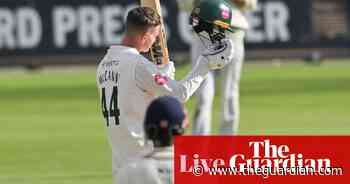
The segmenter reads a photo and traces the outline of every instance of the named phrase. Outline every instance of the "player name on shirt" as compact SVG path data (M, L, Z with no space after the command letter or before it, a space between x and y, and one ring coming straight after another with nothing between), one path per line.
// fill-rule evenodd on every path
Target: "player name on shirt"
M105 69L105 70L102 74L98 76L98 81L100 85L105 82L109 81L116 82L116 84L119 78L119 73L114 72L112 69L113 66L118 66L120 62L121 61L116 60L112 60L104 63L102 65Z

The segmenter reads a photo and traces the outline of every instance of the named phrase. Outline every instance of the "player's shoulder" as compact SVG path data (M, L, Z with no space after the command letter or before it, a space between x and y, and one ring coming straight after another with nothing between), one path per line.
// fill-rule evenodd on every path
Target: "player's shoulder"
M136 65L136 71L137 73L150 74L152 75L157 73L159 72L159 68L155 64L151 62L146 58L142 56L143 58L139 60L138 61Z
M118 61L118 63L125 63L140 62L144 62L148 60L140 54L136 49L136 48L129 47L121 45L111 45L107 50L99 65L104 65L104 63L112 61Z

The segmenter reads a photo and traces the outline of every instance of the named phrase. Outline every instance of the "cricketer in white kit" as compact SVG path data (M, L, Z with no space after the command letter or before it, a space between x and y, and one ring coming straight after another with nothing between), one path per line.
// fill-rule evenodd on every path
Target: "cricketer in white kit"
M160 26L156 25L146 30L145 36L138 32L133 35L130 29L124 38L122 45L111 46L97 68L97 84L100 96L102 113L105 119L109 142L112 149L112 169L114 180L118 170L121 166L127 163L129 159L137 156L144 149L143 144L143 126L142 124L146 108L153 99L159 96L168 95L173 96L182 102L186 102L205 78L210 70L222 68L231 61L234 53L232 41L228 40L224 40L219 45L214 45L211 49L205 50L199 58L198 64L194 67L184 79L180 81L172 80L175 70L172 62L165 66L159 66L154 64L141 55L140 51L148 50L155 40L155 37L159 34ZM127 20L133 23L143 21L145 17L156 14L152 9L143 7L133 9L129 12ZM141 48L139 44L147 46ZM143 14L147 14L147 16L139 16Z
M223 6L229 7L231 22L229 26L233 28L233 32L226 32L226 37L233 41L235 48L235 54L231 63L221 71L222 77L221 83L220 116L220 128L219 130L220 134L227 135L237 134L239 127L240 112L239 97L239 87L241 72L245 54L244 41L245 34L249 27L248 22L244 15L244 12L254 10L257 6L257 0L194 0L193 3L195 7L200 7L201 3L205 5L205 1L207 1L207 5L210 9L204 9L207 7L202 7L202 11L193 13L197 16L205 18L214 13L217 6L219 10ZM197 92L198 100L196 112L193 127L193 134L208 135L211 131L212 112L215 93L215 77L214 72L210 72L205 80ZM196 34L191 45L191 59L193 64L197 63L197 59L200 54L201 50L205 49L203 42L206 42L200 36L200 34ZM233 3L231 7L229 1Z
M117 184L141 184L139 183L146 184L173 184L174 179L173 166L173 147L168 147L166 148L154 148L153 152L148 155L142 156L144 157L139 157L133 160L127 165L123 168L121 170L116 177L117 179Z
M183 134L185 126L185 114L181 103L175 98L168 96L164 96L154 100L147 109L146 115L144 123L146 138L148 140L154 145L154 150L134 160L122 168L118 174L117 179L117 184L173 184L174 180L173 165L173 146L174 136Z

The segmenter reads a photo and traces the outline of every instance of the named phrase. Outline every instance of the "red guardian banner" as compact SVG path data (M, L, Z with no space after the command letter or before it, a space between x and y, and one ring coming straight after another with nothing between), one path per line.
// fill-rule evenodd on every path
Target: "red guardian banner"
M245 183L251 183L255 184L262 183L271 184L306 183L329 184L330 182L340 184L350 182L350 150L348 149L350 145L350 136L180 136L175 138L175 162L174 166L175 174L175 184L196 183L206 184Z

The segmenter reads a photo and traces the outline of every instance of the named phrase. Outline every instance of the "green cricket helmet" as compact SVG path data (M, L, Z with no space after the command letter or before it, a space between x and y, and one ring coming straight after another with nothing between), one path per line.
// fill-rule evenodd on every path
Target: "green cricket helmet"
M225 38L225 32L233 32L233 29L231 25L232 19L232 12L233 6L231 3L224 0L202 0L195 4L190 17L190 23L196 33L200 35L203 32L207 33L211 42L217 42L224 38Z

